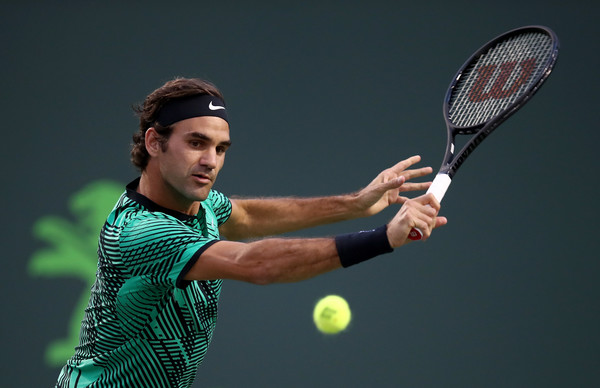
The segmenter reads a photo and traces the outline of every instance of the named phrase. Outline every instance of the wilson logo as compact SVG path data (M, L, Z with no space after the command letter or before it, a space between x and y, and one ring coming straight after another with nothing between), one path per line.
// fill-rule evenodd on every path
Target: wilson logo
M490 99L503 99L511 96L519 90L522 85L526 83L535 69L536 59L531 58L527 60L506 62L499 65L493 64L482 66L477 69L477 78L469 93L469 101L476 103L482 102ZM513 74L516 70L518 74ZM490 82L493 82L490 86Z

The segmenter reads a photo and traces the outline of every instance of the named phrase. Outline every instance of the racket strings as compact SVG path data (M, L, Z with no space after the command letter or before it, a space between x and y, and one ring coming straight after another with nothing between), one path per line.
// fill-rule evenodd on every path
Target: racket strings
M470 127L482 124L505 111L534 85L543 75L552 55L553 42L549 35L538 32L530 32L513 36L493 46L466 66L455 86L449 101L449 119L455 125L461 127Z

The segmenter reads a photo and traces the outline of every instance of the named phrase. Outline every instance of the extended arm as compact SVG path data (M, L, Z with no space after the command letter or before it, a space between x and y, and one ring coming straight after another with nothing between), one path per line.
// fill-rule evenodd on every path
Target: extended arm
M212 245L205 251L186 275L187 280L217 279L233 279L258 284L263 284L300 281L340 268L342 264L334 238L292 239L269 238L247 243L227 241L220 241ZM445 217L436 217L441 205L431 193L414 199L406 201L400 210L387 226L386 236L391 248L395 248L410 242L407 235L413 227L417 227L423 231L425 240L429 237L433 229L446 223Z
M408 199L399 195L400 192L419 190L426 190L431 182L417 183L407 182L408 180L430 174L432 170L428 167L416 169L407 169L420 161L420 156L413 156L380 173L368 186L356 193L344 195L313 198L280 198L232 199L232 213L230 218L220 229L221 233L230 240L240 240L248 238L269 236L316 226L376 214L391 204L402 204Z

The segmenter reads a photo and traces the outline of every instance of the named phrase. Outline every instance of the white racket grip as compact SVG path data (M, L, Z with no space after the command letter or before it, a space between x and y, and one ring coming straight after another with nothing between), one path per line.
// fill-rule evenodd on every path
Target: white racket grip
M451 182L451 178L446 174L440 173L436 175L427 193L432 193L439 202L441 202Z
M436 175L427 193L432 193L437 200L441 202L451 182L451 178L446 174L440 173ZM412 240L420 240L423 236L422 231L417 228L413 228L410 232L408 237Z

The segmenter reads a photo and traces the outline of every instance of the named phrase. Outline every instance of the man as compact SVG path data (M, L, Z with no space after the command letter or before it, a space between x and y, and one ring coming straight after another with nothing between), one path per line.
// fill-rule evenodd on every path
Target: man
M433 229L446 223L446 218L436 216L441 206L431 194L410 200L400 196L399 192L426 189L430 183L406 183L410 179L431 173L431 168L407 169L420 160L418 156L409 158L382 172L365 188L354 194L316 198L231 199L212 189L231 143L225 101L216 86L202 80L178 78L167 83L149 95L137 111L140 118L139 132L134 135L132 161L141 171L141 177L130 183L109 216L100 234L98 272L82 324L79 347L59 375L58 387L189 387L205 354L216 323L218 299L223 279L233 279L258 284L299 281L342 267L346 267L388 252L409 242L408 232L417 226L427 240ZM266 238L247 243L237 241L251 238L270 236L323 224L376 214L391 204L404 204L388 224L374 230L328 238L294 239Z

